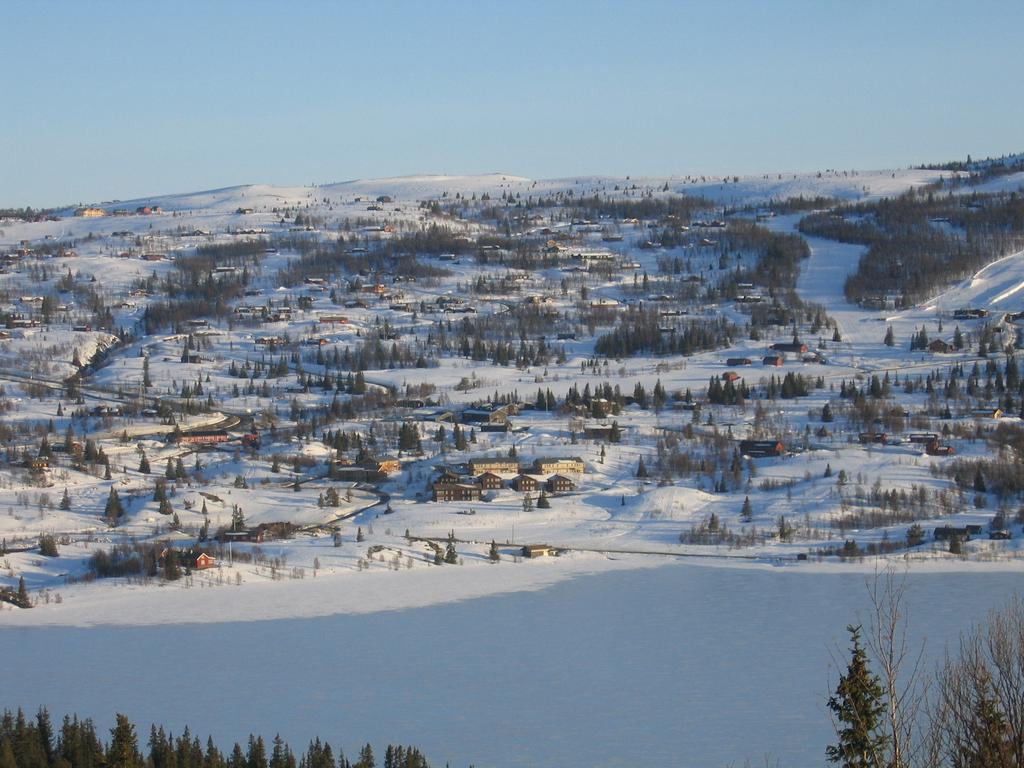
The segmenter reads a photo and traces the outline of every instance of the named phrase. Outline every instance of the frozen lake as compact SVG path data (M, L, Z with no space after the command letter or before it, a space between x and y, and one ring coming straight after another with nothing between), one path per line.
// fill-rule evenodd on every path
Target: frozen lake
M126 712L138 725L144 742L150 721L161 721L177 733L188 723L203 739L208 732L226 748L253 732L282 735L299 751L316 734L353 755L363 741L416 744L435 765L476 766L715 766L761 764L766 754L786 766L825 765L824 748L832 736L823 701L836 674L830 668L829 647L846 644L845 625L866 614L865 576L672 565L660 568L587 576L546 589L388 613L226 624L80 628L0 628L0 650L4 663L1 707L49 708L57 721L67 711L90 717L108 729L116 712ZM1018 589L1020 578L1012 573L913 574L907 584L913 636L926 637L930 656Z

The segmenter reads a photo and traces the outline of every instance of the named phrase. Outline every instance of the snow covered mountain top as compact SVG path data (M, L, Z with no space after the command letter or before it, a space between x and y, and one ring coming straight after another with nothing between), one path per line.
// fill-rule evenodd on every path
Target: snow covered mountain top
M897 195L912 187L930 183L949 173L935 170L902 169L877 171L826 171L810 174L781 173L740 176L709 176L705 175L642 177L585 176L540 180L504 173L473 175L421 175L374 179L358 179L321 185L291 186L256 184L101 203L98 207L108 210L158 205L166 211L184 211L229 212L239 208L291 207L325 200L339 203L384 195L403 202L488 194L492 198L508 192L522 196L571 192L575 195L612 194L639 189L663 193L701 195L724 204L756 203L799 196L810 197L823 196L850 200Z

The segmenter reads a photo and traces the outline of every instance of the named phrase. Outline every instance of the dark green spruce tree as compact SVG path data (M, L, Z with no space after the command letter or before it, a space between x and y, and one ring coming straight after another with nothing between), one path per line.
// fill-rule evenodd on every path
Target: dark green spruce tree
M850 625L847 629L851 637L851 658L845 674L841 676L834 695L829 698L827 705L832 715L839 743L826 747L826 755L829 761L845 768L885 768L888 743L888 737L882 732L883 716L885 709L884 692L879 678L871 671L866 652L861 643L861 627Z

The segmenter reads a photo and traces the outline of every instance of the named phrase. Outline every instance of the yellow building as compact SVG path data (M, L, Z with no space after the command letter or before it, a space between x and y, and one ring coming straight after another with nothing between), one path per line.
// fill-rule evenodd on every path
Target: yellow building
M471 459L469 462L470 473L474 475L479 475L486 472L490 472L499 474L506 473L508 474L520 472L520 466L517 459L488 458L481 459Z
M560 458L539 458L534 460L534 470L540 474L549 474L570 472L581 473L585 473L585 465L582 459L578 457L564 457Z

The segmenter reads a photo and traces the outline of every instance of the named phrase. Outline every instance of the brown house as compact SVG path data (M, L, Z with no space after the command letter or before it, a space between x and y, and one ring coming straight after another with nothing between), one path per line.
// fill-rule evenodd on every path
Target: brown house
M577 486L572 480L565 476L556 474L550 477L546 482L546 490L550 493L562 493L574 490Z
M377 459L369 460L365 466L380 475L387 476L401 471L401 462L397 459L385 458L383 459Z
M474 483L450 483L441 482L433 484L433 501L475 501L480 500L482 487L478 484Z
M952 345L941 339L935 339L928 343L928 350L933 353L949 353L952 349Z
M510 484L513 489L519 492L528 492L537 490L539 486L539 481L530 475L520 474L513 479Z
M775 351L784 353L787 352L801 354L806 353L808 349L807 345L799 342L781 342L772 344L770 348Z
M483 490L497 490L503 488L504 482L500 476L491 472L485 472L477 477L477 481Z
M176 438L172 433L171 441L186 444L197 444L201 445L221 443L230 440L230 436L226 430L196 430L182 433Z
M768 439L770 440L741 440L739 444L739 450L742 455L757 458L781 456L785 453L785 447L781 441Z
M217 537L223 542L238 542L261 543L265 540L265 531L261 528L256 528L252 529L245 529L237 531L223 531Z
M603 425L597 424L595 425L589 425L584 427L584 436L589 439L609 440L613 430L612 425Z
M782 356L778 354L766 355L762 360L762 365L766 367L783 367L784 363L784 360Z

